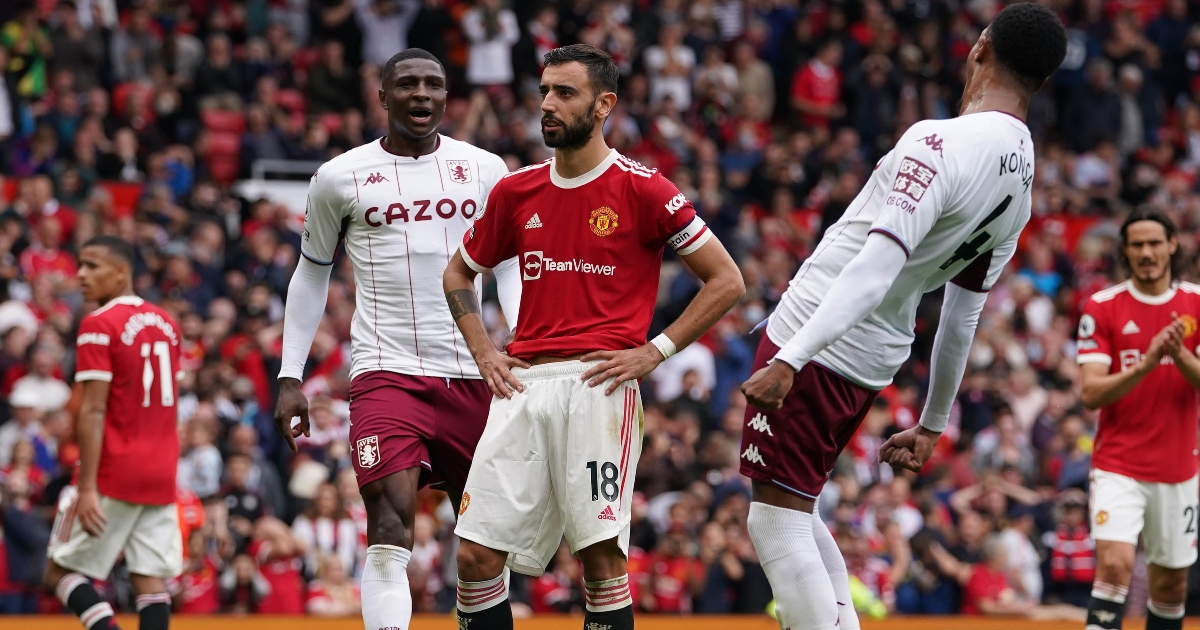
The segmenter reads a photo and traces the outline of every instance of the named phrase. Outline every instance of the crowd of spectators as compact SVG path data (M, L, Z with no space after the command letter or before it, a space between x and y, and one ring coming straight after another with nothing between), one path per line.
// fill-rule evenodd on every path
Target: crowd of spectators
M663 364L645 383L644 451L636 475L630 570L638 610L666 613L763 612L771 596L747 533L748 482L737 473L745 402L736 388L747 376L758 337L751 329L771 312L798 266L857 193L876 161L913 122L956 114L967 52L1003 2L996 0L568 0L551 3L437 0L14 0L0 3L0 386L7 404L0 411L0 612L60 611L39 585L55 503L77 456L67 404L73 361L73 332L85 308L74 281L76 247L96 233L117 233L137 246L136 291L175 314L183 330L179 480L186 572L171 585L179 613L258 611L354 616L365 545L365 513L348 459L347 348L354 292L347 262L336 264L325 318L312 350L303 390L311 397L313 432L292 456L271 423L286 287L300 246L295 208L230 193L258 159L323 160L382 135L387 119L376 98L381 63L406 46L425 47L446 63L451 97L441 132L500 154L513 169L551 156L541 140L537 77L543 52L578 41L608 49L623 72L618 104L604 129L610 146L664 173L682 190L740 263L748 290L746 299L702 339ZM950 427L923 475L899 475L875 462L881 441L920 417L940 297L932 292L919 309L912 358L875 403L821 495L819 512L844 550L861 613L1051 614L1086 603L1093 572L1085 490L1097 415L1079 404L1073 336L1082 300L1120 278L1115 229L1127 209L1148 202L1165 209L1180 226L1181 246L1194 273L1200 224L1200 14L1188 0L1045 0L1069 26L1064 65L1032 102L1028 122L1038 151L1032 214L1019 255L989 296ZM447 611L454 605L453 510L440 493L424 492L409 572L418 611ZM513 580L513 602L520 612L580 611L580 567L564 546L544 577ZM676 317L698 289L697 280L668 256L651 337ZM120 567L103 590L121 608L133 603ZM506 334L490 287L485 315L497 341ZM1144 609L1145 575L1138 574L1128 609Z

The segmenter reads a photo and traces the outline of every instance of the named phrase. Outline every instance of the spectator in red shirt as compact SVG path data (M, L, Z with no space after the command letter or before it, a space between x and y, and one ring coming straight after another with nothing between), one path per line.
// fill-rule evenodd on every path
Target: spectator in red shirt
M650 558L649 587L642 595L642 607L649 611L659 613L690 613L692 609L692 597L699 594L702 589L705 576L705 567L687 552L691 544L687 534L676 529L660 539L659 547Z
M580 586L583 576L581 562L571 554L569 546L563 540L548 571L534 580L530 590L530 607L535 614L548 613L580 613L583 609L583 595Z
M21 254L19 263L22 274L29 280L33 280L44 274L50 276L57 284L74 282L77 269L77 265L73 257L60 249L62 238L62 225L58 216L49 216L38 222L35 232L35 239Z
M256 525L256 537L247 550L256 559L260 574L268 587L258 603L256 612L264 614L304 614L304 586L302 578L302 559L304 552L293 536L285 523L273 517L263 517Z
M835 39L830 39L823 43L816 56L796 72L791 88L791 104L798 114L798 121L802 126L828 129L832 121L841 118L846 112L840 101L841 77L838 68L842 60L843 50L841 42Z
M203 531L196 529L191 531L187 544L188 555L183 574L169 582L172 594L175 611L182 614L214 614L220 612L220 595L218 585L218 568L213 559L205 551L206 541Z
M322 554L318 562L317 579L308 585L305 601L305 611L311 615L323 617L344 617L357 616L361 610L361 597L359 589L346 573L341 562L336 556Z

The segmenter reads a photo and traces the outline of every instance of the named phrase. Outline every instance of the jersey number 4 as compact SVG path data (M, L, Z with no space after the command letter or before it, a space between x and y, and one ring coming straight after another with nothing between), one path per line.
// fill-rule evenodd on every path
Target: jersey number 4
M955 263L961 261L971 261L981 254L980 248L993 236L988 232L981 230L1004 213L1013 200L1012 195L1007 195L1000 203L973 231L972 235L978 233L974 238L959 245L953 256L940 266L940 270L945 270Z
M141 346L141 356L145 359L142 378L144 396L142 404L144 408L150 406L151 391L155 378L155 372L151 357L152 353L157 359L161 391L161 403L165 408L174 404L174 395L169 346L166 341L157 341L152 344L144 342Z

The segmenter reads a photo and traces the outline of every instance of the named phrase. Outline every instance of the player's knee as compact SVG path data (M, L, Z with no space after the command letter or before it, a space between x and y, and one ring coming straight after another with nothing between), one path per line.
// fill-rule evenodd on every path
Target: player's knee
M461 542L456 554L456 558L460 579L469 582L475 582L489 580L499 576L503 571L506 558L506 554L464 539Z
M627 572L626 557L615 539L610 539L590 546L579 551L578 556L584 567L585 580L592 581L598 581L618 578Z
M1124 557L1124 554L1104 554L1096 559L1096 579L1113 585L1122 586L1128 585L1132 571L1132 559Z
M1156 602L1166 605L1178 605L1185 602L1187 595L1187 571L1168 571L1149 581L1149 597Z
M58 584L67 573L52 561L47 563L45 572L43 576L43 587L50 595L55 595Z

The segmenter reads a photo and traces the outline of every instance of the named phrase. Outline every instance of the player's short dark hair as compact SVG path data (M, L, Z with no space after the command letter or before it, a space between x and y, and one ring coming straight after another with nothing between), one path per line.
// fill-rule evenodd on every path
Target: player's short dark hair
M108 250L112 254L127 264L133 270L135 257L132 245L123 239L116 236L108 235L99 235L91 238L83 245L84 248L91 247L102 247Z
M433 54L426 50L413 47L404 50L393 55L385 64L382 70L381 77L381 82L386 82L388 77L392 75L396 66L401 62L412 59L425 59L437 63L444 76L446 73L444 64Z
M1009 5L994 18L989 27L989 38L999 63L1013 73L1023 86L1031 91L1037 91L1048 77L1052 75L1062 63L1066 53L1066 33L1063 24L1053 11L1035 2L1020 2Z
M617 93L620 72L612 57L605 51L595 47L583 44L573 44L553 49L545 54L543 60L545 67L560 65L572 62L579 62L587 68L588 77L595 93L606 92Z
M1156 222L1163 226L1166 237L1169 240L1177 236L1178 230L1176 224L1162 209L1151 205L1143 205L1131 211L1122 224L1120 230L1120 244L1121 252L1119 259L1128 272L1133 268L1124 252L1127 243L1128 229L1133 223L1144 221L1151 221ZM1187 267L1182 247L1177 247L1176 252L1172 255L1170 263L1172 279L1180 279L1184 274Z

